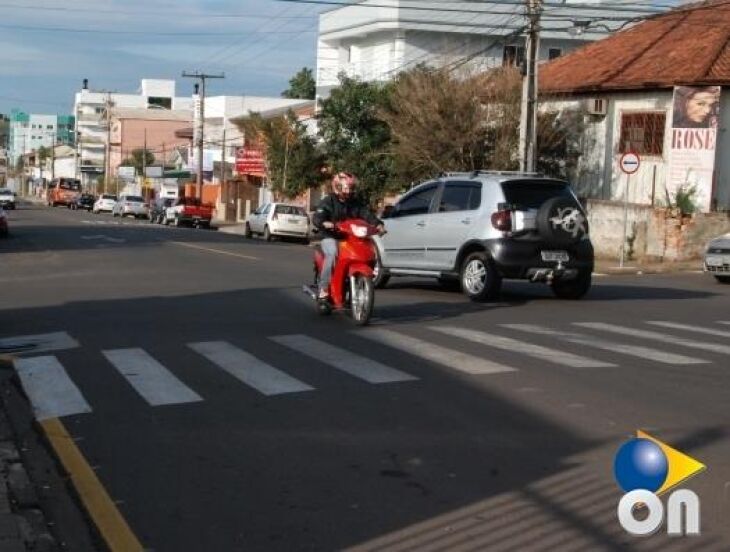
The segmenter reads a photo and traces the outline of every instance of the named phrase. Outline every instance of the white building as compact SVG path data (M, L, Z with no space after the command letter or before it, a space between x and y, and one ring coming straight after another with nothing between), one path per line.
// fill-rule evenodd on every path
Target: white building
M57 139L57 129L58 115L30 114L14 110L11 114L9 127L8 146L8 156L13 164L21 156L44 147L51 148Z
M76 116L77 156L77 172L82 180L82 184L87 185L104 173L105 154L107 147L107 124L105 116L107 106L118 108L167 109L192 111L192 95L187 97L175 97L176 85L175 80L142 79L140 88L136 94L124 94L113 92L91 91L85 78L82 89L75 96L74 112Z
M317 57L317 97L327 97L331 89L337 85L340 72L367 81L386 81L401 72L421 64L433 66L466 67L474 69L485 69L507 64L520 64L524 58L524 28L527 23L524 6L517 2L418 2L414 0L364 0L355 5L331 10L320 15ZM585 43L602 38L631 18L656 12L651 8L623 7L614 2L602 4L601 0L564 0L563 5L557 6L557 1L545 6L542 17L539 59L546 60L555 58Z

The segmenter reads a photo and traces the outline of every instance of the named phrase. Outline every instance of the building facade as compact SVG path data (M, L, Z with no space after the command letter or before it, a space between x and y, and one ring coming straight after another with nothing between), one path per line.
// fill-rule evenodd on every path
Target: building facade
M50 148L57 144L73 144L73 135L74 117L67 115L30 114L19 110L12 110L10 117L8 131L8 156L13 165L23 155L39 149L43 147Z
M480 71L503 65L520 65L525 59L525 27L527 22L522 3L431 2L426 3L403 0L366 0L320 14L317 53L317 98L327 97L330 90L338 84L338 75L342 73L367 81L387 81L402 71L421 65L442 66L457 69L461 67ZM612 5L611 11L599 1L577 2L566 0L562 7L544 8L538 59L548 60L562 55L584 44L607 36L612 29L631 18L652 13L652 8L642 9Z

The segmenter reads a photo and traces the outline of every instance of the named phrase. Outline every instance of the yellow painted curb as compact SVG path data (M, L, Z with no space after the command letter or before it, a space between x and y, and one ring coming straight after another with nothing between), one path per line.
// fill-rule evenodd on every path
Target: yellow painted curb
M75 488L79 495L83 504L109 548L113 552L130 552L143 551L143 547L119 511L81 452L58 418L51 418L39 422L60 461L70 476Z

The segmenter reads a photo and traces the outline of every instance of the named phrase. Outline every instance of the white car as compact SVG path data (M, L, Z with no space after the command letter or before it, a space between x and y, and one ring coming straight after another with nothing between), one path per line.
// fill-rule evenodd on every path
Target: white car
M131 216L135 218L149 218L149 209L144 200L141 196L127 195L122 195L112 209L112 215L124 217L127 216Z
M712 274L720 283L730 284L730 233L715 238L709 242L704 258L704 267L705 271Z
M110 194L102 194L96 201L93 206L92 211L94 213L108 212L112 212L113 208L117 201L117 196Z
M245 235L248 239L254 234L262 235L268 242L274 237L292 237L297 238L305 242L309 242L310 223L309 218L303 208L299 206L281 203L270 203L262 206L247 217L245 224Z
M7 188L0 188L0 207L3 207L5 209L14 210L16 201L16 194Z

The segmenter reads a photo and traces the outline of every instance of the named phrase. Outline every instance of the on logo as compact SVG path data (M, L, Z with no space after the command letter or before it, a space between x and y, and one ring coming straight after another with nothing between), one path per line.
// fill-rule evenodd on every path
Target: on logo
M614 461L614 472L617 482L626 493L619 502L617 513L620 524L629 534L637 536L650 536L660 529L665 519L665 508L659 496L705 469L705 465L643 432L637 430L637 437L626 442L619 448ZM698 496L692 490L682 489L670 494L666 506L667 534L671 536L700 535L700 502ZM638 512L642 512L642 517L637 517Z

